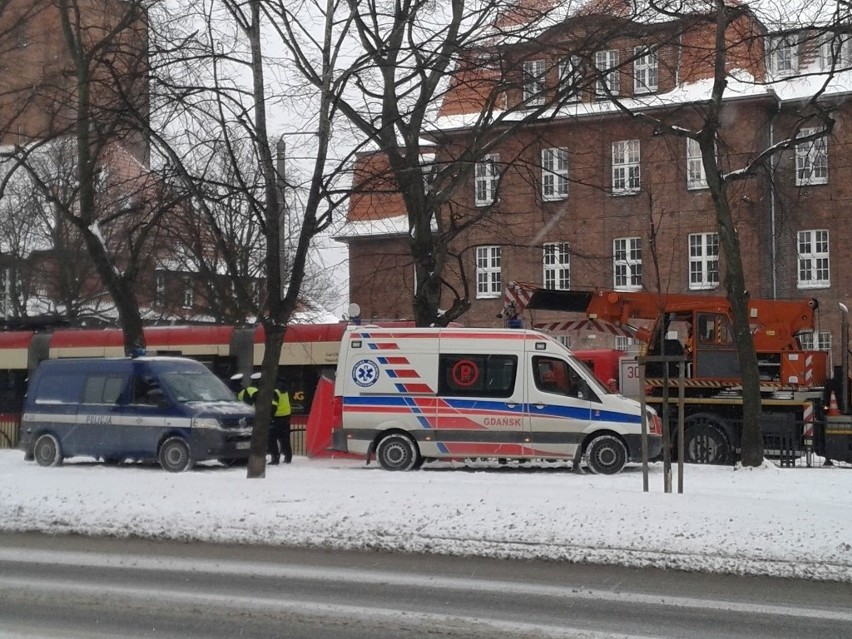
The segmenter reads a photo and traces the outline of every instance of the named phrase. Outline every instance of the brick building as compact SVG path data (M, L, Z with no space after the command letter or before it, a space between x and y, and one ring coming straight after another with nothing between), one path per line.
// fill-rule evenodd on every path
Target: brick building
M452 212L489 210L481 223L452 241L471 285L471 309L460 321L473 326L499 326L510 281L561 289L617 289L724 295L725 266L720 249L714 210L697 144L653 123L699 130L713 83L714 21L699 13L673 17L641 13L637 4L604 0L590 3L535 36L501 49L501 70L510 77L506 105L554 106L534 122L528 122L478 161L467 186L456 193ZM810 99L820 90L819 107L830 111L835 124L830 134L772 155L750 178L730 182L729 193L742 251L748 289L754 297L783 298L815 297L820 305L818 330L804 339L815 347L831 349L839 363L840 302L852 305L852 275L848 271L851 230L844 215L852 193L850 106L852 46L842 31L812 23L791 26L744 9L726 30L727 82L716 155L724 173L741 170L773 144L819 131L824 127ZM357 163L347 225L340 235L350 251L350 299L360 305L364 318L410 318L414 283L404 206L387 179L377 187L384 169L381 153L362 155ZM434 150L438 157L453 158L453 144L469 135L469 116L481 107L476 88L465 76L475 74L460 64L442 101L436 128L449 143ZM568 338L574 348L611 346L615 338L593 333L574 333ZM523 316L527 326L570 316L527 310ZM460 272L449 273L452 284L461 286Z
M76 129L79 122L77 100L82 86L90 91L89 128L94 131L101 179L97 205L104 222L100 230L122 269L135 247L139 227L158 216L139 258L140 275L135 293L145 321L236 321L245 319L245 310L236 307L229 277L216 266L215 243L197 215L150 169L148 140L144 133L149 110L148 69L148 17L143 4L132 0L79 0L63 5L55 0L11 0L0 9L0 150L31 149L54 167L47 174L76 171ZM37 200L22 174L19 185L10 182L0 203L0 229L7 235L0 249L0 319L12 324L41 314L58 315L72 323L113 324L117 313L78 234L57 213L43 225L53 233L15 237L23 218L50 217L50 205ZM72 58L76 52L89 57L88 77L80 81ZM77 38L72 46L63 33L63 20L67 18ZM248 278L260 298L263 282L257 276ZM210 267L202 273L199 261ZM6 173L0 164L0 180Z

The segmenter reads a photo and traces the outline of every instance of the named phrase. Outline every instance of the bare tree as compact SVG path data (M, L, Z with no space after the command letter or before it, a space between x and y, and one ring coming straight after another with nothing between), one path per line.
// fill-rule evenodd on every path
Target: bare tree
M8 139L13 131L31 141L17 144L3 154L13 162L8 175L24 171L39 194L57 216L81 239L102 283L110 293L124 331L126 352L145 347L142 324L134 287L140 271L138 261L149 253L149 243L159 215L148 208L144 212L128 191L144 192L148 202L155 190L142 170L133 180L118 187L111 178L111 165L120 149L132 149L137 162L146 158L145 142L133 134L139 127L128 117L146 111L146 9L142 2L93 3L86 0L58 0L37 3L32 11L19 18L15 36L31 39L33 44L55 54L56 65L39 69L40 77L12 85L4 94L4 106L11 103L18 107L3 110L10 118L0 126ZM72 145L71 172L59 190L56 186L60 176L43 173L35 161L41 148L57 140ZM108 246L107 238L113 230L121 245Z
M330 225L333 213L344 199L334 186L348 163L347 157L330 160L331 123L335 114L336 87L330 73L330 58L337 54L334 48L325 51L319 65L322 82L314 104L316 116L310 121L313 157L307 180L298 197L284 169L284 137L274 132L268 107L280 98L273 93L270 77L281 73L281 66L267 50L267 43L274 42L275 26L269 2L254 0L244 3L223 0L200 5L191 3L181 8L179 16L159 14L152 63L154 121L171 118L182 123L175 132L174 127L150 131L155 149L192 199L194 212L205 220L206 230L215 247L219 270L229 275L240 308L252 309L265 334L262 376L256 403L257 407L271 407L285 331L295 313L303 303L303 292L310 274L309 259L313 239ZM260 408L252 438L248 471L249 478L263 477L271 412ZM247 255L244 241L232 242L227 225L252 224L263 246L257 254ZM247 276L248 259L261 258L265 292L255 305ZM238 205L232 215L221 215L221 202ZM209 174L204 168L214 161L223 169Z
M839 52L847 30L840 14L832 14L831 3L814 7L815 20L800 14L787 14L784 6L772 5L756 15L752 7L716 0L699 8L649 4L643 17L677 22L677 34L706 33L706 38L683 38L681 44L685 56L711 70L706 91L691 102L688 109L675 105L653 116L610 93L609 98L622 112L651 126L656 133L693 141L699 150L702 169L711 198L725 265L724 285L732 313L733 335L741 372L743 403L743 426L740 444L742 464L756 467L763 462L763 442L760 423L761 395L758 361L750 328L748 302L752 292L747 288L738 225L742 222L739 201L751 201L737 185L747 181L770 177L774 159L782 152L830 135L834 124L832 111L838 106L824 91L838 70ZM793 34L796 43L813 51L834 43L838 55L830 56L830 65L815 72L811 90L797 101L795 107L787 113L787 125L778 124L779 140L768 140L747 156L730 154L726 151L737 143L725 133L731 126L730 86L770 86L788 77L773 77L771 68L764 74L758 69L751 75L742 71L747 52L770 47L767 31L780 34L780 41ZM800 135L804 126L815 127L809 135ZM770 60L774 54L770 49L767 56ZM643 16L629 16L635 21Z

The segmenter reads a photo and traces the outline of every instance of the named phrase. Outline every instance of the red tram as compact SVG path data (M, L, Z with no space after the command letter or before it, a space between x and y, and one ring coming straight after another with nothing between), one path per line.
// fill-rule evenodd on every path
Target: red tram
M15 331L0 332L0 447L4 439L11 440L23 402L28 377L38 364L45 359L72 357L119 357L124 355L123 335L121 329L62 329L49 332ZM148 355L181 355L195 359L207 365L216 375L225 380L238 371L247 375L259 368L263 357L265 332L262 326L241 327L217 325L159 326L144 328ZM337 361L340 341L346 327L345 323L292 325L287 328L279 364L279 379L290 389L294 427L305 422L320 375L324 369L333 369Z

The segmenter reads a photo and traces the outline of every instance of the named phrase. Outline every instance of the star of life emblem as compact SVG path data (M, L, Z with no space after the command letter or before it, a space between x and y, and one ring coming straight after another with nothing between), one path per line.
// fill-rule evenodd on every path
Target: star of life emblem
M379 371L378 367L372 360L361 360L355 364L352 370L352 376L353 380L358 386L367 387L374 385L378 381Z

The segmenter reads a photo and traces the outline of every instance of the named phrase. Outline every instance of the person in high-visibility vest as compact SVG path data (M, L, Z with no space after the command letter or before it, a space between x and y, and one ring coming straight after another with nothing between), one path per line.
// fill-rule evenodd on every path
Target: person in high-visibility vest
M255 373L251 375L251 380L248 386L237 393L237 399L249 405L254 406L256 399L256 395L258 391L257 383L260 377L260 373Z
M284 463L292 463L291 429L290 423L291 409L290 400L288 391L275 388L272 404L272 412L268 447L272 465L278 464L282 453L284 457Z

